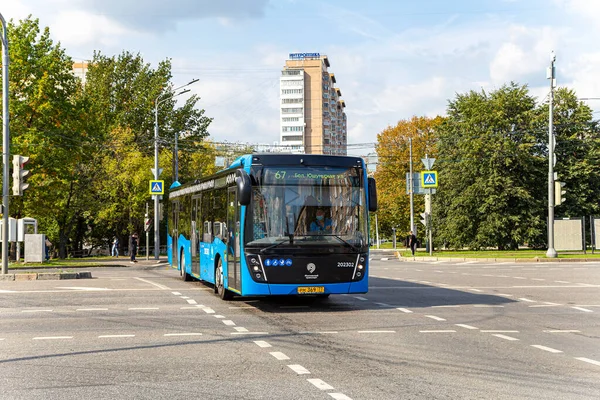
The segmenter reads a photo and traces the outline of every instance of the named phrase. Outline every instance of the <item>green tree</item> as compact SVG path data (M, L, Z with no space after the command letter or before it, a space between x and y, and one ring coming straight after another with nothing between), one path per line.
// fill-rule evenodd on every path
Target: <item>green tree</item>
M547 156L543 127L537 117L535 99L530 95L527 87L512 83L490 93L472 91L466 94L458 94L455 99L449 102L448 118L441 127L438 145L439 188L433 203L434 222L437 228L436 238L452 247L469 247L475 249L487 247L516 248L522 243L538 244L542 241L546 227L544 206L547 190Z
M436 144L437 130L444 120L440 117L431 118L414 116L409 120L400 120L396 126L389 126L377 135L376 152L379 160L375 174L378 194L378 218L380 233L385 236L391 235L393 227L397 228L400 234L410 231L410 198L406 191L406 175L410 169L410 150L409 139L412 139L413 170L414 174L424 169L420 160L427 155L432 158L436 157L437 151ZM414 195L414 212L417 217L423 210L423 196ZM414 220L418 222L418 217Z
M22 198L12 198L10 210L12 216L19 218L25 216L39 218L41 231L48 234L53 242L59 245L60 255L64 257L66 253L66 246L80 218L93 205L87 188L94 175L94 154L101 141L86 125L88 107L82 96L79 80L72 74L72 60L59 45L52 42L48 28L40 30L39 21L30 17L15 24L11 21L8 26L11 63L10 75L11 153L29 156L30 186Z

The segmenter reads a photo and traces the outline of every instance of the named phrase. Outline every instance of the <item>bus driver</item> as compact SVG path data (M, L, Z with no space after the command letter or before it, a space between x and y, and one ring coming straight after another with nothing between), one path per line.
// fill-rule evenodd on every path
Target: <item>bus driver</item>
M310 226L310 232L332 232L332 223L331 219L325 217L325 213L322 208L318 208L316 212L316 221L312 222Z

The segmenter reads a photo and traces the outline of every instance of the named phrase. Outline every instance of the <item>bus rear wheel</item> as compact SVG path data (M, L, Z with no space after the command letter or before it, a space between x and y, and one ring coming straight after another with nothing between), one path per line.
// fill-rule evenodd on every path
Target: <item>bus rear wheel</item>
M191 279L190 278L185 269L185 255L183 251L182 251L179 258L180 262L180 276L183 281L188 281Z
M230 300L232 297L232 293L224 288L224 277L223 273L222 262L219 258L215 272L215 291L221 299L226 300Z

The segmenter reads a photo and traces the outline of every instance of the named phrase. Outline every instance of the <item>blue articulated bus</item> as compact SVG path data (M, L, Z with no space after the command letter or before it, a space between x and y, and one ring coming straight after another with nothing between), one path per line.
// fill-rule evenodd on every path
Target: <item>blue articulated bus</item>
M183 280L194 278L213 284L217 294L225 300L233 296L310 295L326 297L332 294L364 293L368 292L369 248L369 211L377 211L375 180L367 177L365 162L360 157L272 153L247 155L239 158L226 169L208 177L184 184L174 183L169 192L168 231L167 241L169 264L178 269Z

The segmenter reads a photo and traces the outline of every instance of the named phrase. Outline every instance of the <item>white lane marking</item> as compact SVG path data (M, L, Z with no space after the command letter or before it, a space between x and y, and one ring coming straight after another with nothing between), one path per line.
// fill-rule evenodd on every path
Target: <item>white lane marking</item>
M394 307L390 305L391 304L383 303L374 303L377 305L384 307Z
M433 319L437 321L446 321L446 319L432 315L426 315L424 316L432 319Z
M231 320L222 320L223 323L228 326L234 326L237 324Z
M553 282L558 283L562 283L567 284L572 282L567 281L564 281L558 280Z
M414 312L405 308L397 308L397 310L399 310L405 313L412 313Z
M332 390L335 388L322 380L320 379L307 379L308 382L312 384L317 388L321 390Z
M192 299L187 299L189 300L185 300L190 304L193 304L194 305L198 303L196 301Z
M83 308L81 309L76 309L76 311L108 311L108 308Z
M223 319L226 317L222 315L213 315L215 318L219 319Z
M441 283L437 283L438 286L446 287L444 286L451 286L449 284Z
M157 307L132 307L127 309L133 311L138 310L159 310L159 308Z
M172 292L172 294L177 296L181 296L181 293L179 292Z
M532 305L528 306L530 308L534 308L551 307L560 306L560 304L540 304L536 305Z
M231 332L231 335L268 335L268 332Z
M491 336L493 336L507 340L512 341L517 341L520 339L500 334L494 334Z
M559 303L547 302L543 302L544 304L549 305L554 305L556 306L563 305Z
M199 310L201 309L196 306L182 306L184 307L180 307L180 309L185 310L185 309L189 310L190 309Z
M366 330L362 331L357 331L357 333L396 333L396 331L392 330Z
M238 332L248 332L248 329L244 327L240 327L237 326L233 328Z
M34 337L33 340L54 340L67 339L71 339L74 337L72 336L55 336L51 337Z
M195 333L189 332L191 333L172 333L164 334L165 337L180 336L200 336L203 334L201 333Z
M288 365L288 367L298 374L300 375L305 374L310 374L310 373L307 369L300 365L296 364L291 364L293 365Z
M474 305L474 307L479 308L504 308L504 305L493 305L477 304L479 305Z
M538 348L538 349L553 353L562 353L562 351L548 347L540 345L531 345L531 347Z
M355 298L362 301L367 301L368 299L363 297L357 296L352 296Z
M581 311L586 312L590 312L590 313L594 311L592 310L591 310L581 307L571 307L571 308Z
M329 393L327 394L336 400L352 400L352 399L344 394L340 393Z
M474 288L470 288L471 291L478 292L483 292L482 290Z
M517 279L524 280L528 278L524 277L513 277L515 279Z
M430 281L426 281L422 280L423 281L418 281L418 282L426 284L430 284L431 282Z
M181 296L181 299L189 299L189 297L187 296Z
M461 306L459 305L435 305L437 306L432 306L432 308L458 308Z
M464 324L455 324L455 325L466 329L475 330L480 329L478 328L470 325Z
M455 330L421 330L418 332L423 333L454 333L457 331Z
M5 338L0 338L0 342L1 341L5 340Z
M205 313L210 314L214 314L215 312L212 308L208 308L209 307L205 308L201 308Z
M513 296L514 295L510 294L499 293L498 296L513 297Z
M259 347L263 348L267 348L272 347L272 345L265 341L255 341L253 342L259 346Z
M136 277L133 279L139 280L143 282L147 283L164 290L170 290L170 288L164 285L156 283L146 279L138 277Z
M133 334L125 334L121 335L101 335L97 337L99 338L122 338L135 337L135 335Z
M290 358L288 356L281 352L271 352L268 354L270 354L278 360L289 360Z
M55 287L58 289L76 290L83 291L109 291L114 289L105 288L93 287L92 287Z
M580 331L578 330L545 330L542 332L549 333L580 333Z
M576 359L581 361L589 363L595 365L600 366L600 361L595 361L597 360L590 359L583 357L576 357Z
M49 310L45 309L46 310L41 309L39 310L22 310L22 313L28 313L45 312L53 312L53 310Z
M538 281L545 281L545 279L539 278L531 278L531 280Z
M518 300L525 302L535 302L537 301L526 298L518 298Z
M519 331L517 330L481 330L482 333L519 333Z
M385 261L389 260L389 258L381 258L381 261Z

